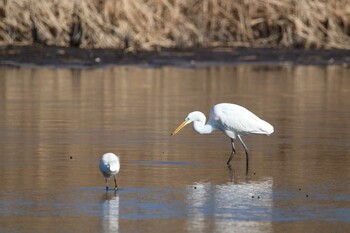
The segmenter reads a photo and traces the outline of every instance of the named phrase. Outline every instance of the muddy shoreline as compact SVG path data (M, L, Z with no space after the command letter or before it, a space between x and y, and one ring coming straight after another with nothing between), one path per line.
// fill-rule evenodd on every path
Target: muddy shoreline
M128 52L118 49L86 49L59 47L14 46L10 46L0 48L0 66L16 67L29 66L42 66L72 68L96 68L111 65L136 65L156 67L170 66L193 67L226 64L278 64L282 65L286 64L293 65L341 65L345 67L350 67L350 51L346 50L314 50L292 49L252 48L207 48L185 49L181 50L177 49L166 49L159 51L148 51Z

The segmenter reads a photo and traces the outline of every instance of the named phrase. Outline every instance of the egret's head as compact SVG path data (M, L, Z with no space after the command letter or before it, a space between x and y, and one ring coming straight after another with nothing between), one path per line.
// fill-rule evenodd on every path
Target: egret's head
M175 135L177 133L184 127L188 124L193 123L191 122L197 121L204 122L205 124L206 119L204 114L203 113L198 111L194 111L194 112L189 113L187 117L186 117L184 122L179 125L173 132L171 135Z

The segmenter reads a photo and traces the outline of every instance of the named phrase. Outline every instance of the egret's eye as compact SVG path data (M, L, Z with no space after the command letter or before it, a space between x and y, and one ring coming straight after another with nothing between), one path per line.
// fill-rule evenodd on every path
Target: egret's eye
M186 120L187 121L191 120L187 117Z

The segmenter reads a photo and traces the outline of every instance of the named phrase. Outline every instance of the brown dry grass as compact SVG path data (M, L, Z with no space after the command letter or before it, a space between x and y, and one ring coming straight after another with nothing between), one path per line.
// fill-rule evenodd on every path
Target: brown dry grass
M208 0L60 0L0 0L0 45L29 45L35 42L48 45L63 46L69 46L74 25L77 30L75 36L81 35L80 47L87 48L127 48L131 50L140 49L148 50L162 48L173 48L225 46L308 48L333 48L350 49L350 0Z

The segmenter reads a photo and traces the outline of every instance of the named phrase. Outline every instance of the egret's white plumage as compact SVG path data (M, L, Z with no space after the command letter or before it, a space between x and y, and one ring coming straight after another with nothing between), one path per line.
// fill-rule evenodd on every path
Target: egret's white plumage
M118 156L113 153L106 153L102 155L102 156L99 163L99 167L102 174L105 178L106 182L106 188L108 191L108 179L113 176L114 178L115 186L115 190L119 189L118 188L117 185L117 181L116 174L119 172L120 168L120 163L119 156Z
M214 131L223 131L227 136L231 138L232 148L232 152L227 163L229 165L232 159L235 152L234 141L237 137L241 142L245 150L246 154L247 167L248 169L248 150L241 137L241 136L245 135L254 134L262 134L269 135L273 133L274 129L272 125L265 121L261 119L253 113L241 106L235 104L225 103L214 105L211 111L210 117L206 125L206 117L202 112L196 111L189 113L185 120L172 134L173 136L178 132L185 126L193 122L193 128L197 133L202 134L208 134Z

